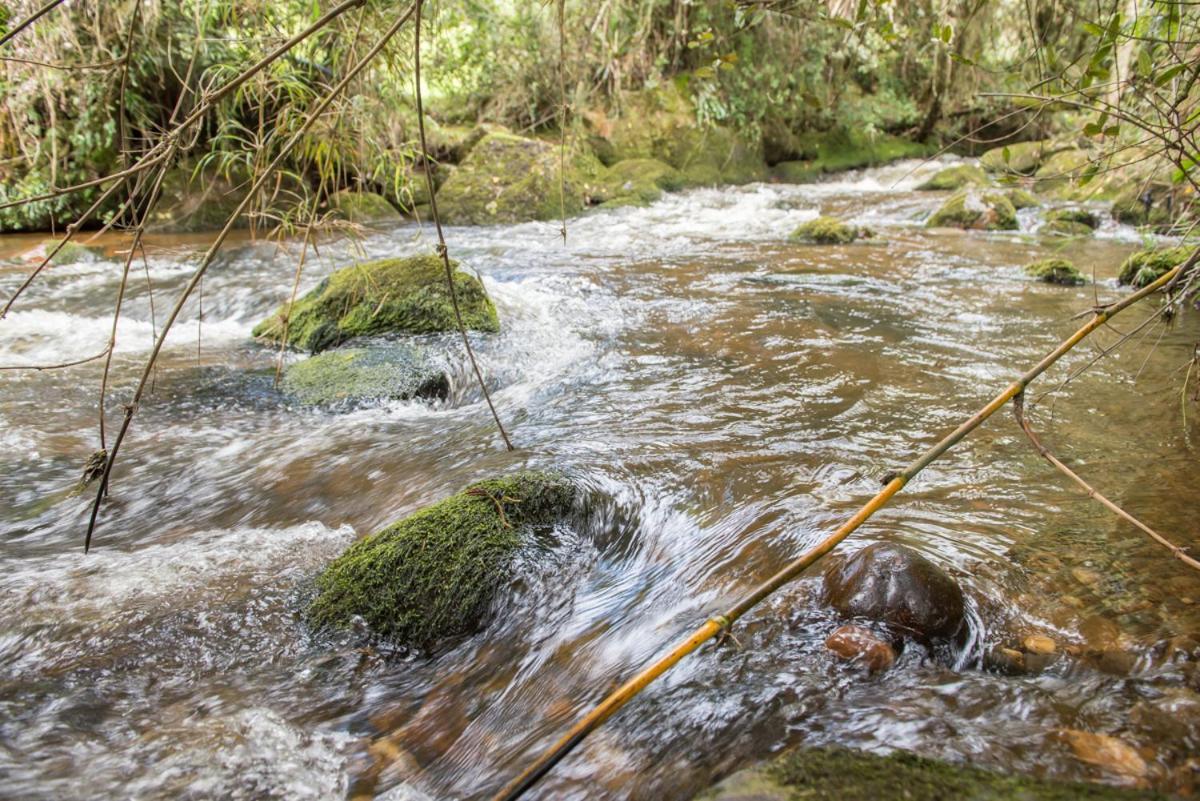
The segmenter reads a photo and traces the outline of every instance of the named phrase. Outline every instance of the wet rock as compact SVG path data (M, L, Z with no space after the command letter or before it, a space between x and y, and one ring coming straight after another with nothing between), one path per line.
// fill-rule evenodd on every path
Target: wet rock
M1068 745L1077 758L1084 762L1097 766L1127 784L1141 784L1149 772L1149 766L1136 749L1116 737L1073 729L1060 729L1053 733L1054 738Z
M1191 256L1193 249L1188 247L1172 247L1174 248L1148 249L1131 255L1122 265L1118 278L1119 283L1139 287L1146 286Z
M253 330L253 336L277 343L286 335L289 346L316 353L355 337L383 334L415 334L455 330L456 322L441 259L431 255L362 263L338 270L291 306L285 304ZM455 288L464 324L471 329L492 332L500 330L496 310L478 278L461 271L453 261Z
M1004 190L1004 194L1016 210L1028 208L1033 208L1041 205L1041 201L1031 192L1023 188L1018 187Z
M1048 211L1044 216L1045 222L1068 222L1082 225L1090 229L1096 229L1099 225L1099 218L1089 210L1081 208L1061 208Z
M1050 258L1031 263L1025 266L1024 271L1029 275L1045 283L1071 286L1085 284L1085 279L1071 262L1058 258Z
M931 216L925 224L929 227L956 227L966 229L991 230L1015 230L1019 228L1014 207L1004 194L996 191L981 192L973 189L961 190L950 197Z
M926 640L954 637L964 629L964 598L958 584L936 565L909 548L888 543L876 543L864 548L845 560L831 564L824 574L824 597L841 615L878 621L894 627L898 632Z
M384 400L406 400L414 398L445 398L449 391L449 379L441 365L423 348L407 344L396 343L385 346L355 347L329 350L288 366L281 385L286 394L302 404L339 407L343 408Z
M1112 215L1115 220L1125 224L1141 227L1148 226L1154 229L1170 229L1178 210L1187 207L1177 188L1167 181L1136 181L1123 188L1113 200Z
M1085 619L1079 626L1079 634L1084 640L1088 648L1094 650L1100 650L1116 645L1120 637L1120 629L1116 623L1100 615L1092 615Z
M1037 231L1039 236L1048 237L1079 238L1092 236L1094 230L1086 225L1065 220L1053 220L1043 224Z
M882 801L890 799L909 801L947 801L952 798L974 801L1061 801L1065 799L1091 799L1095 801L1146 799L1146 794L1116 787L1091 784L1058 782L1006 772L1000 773L969 766L928 759L902 751L881 755L840 748L799 748L787 752L767 763L738 772L697 797L696 801Z
M858 626L846 625L835 630L825 641L825 647L842 659L848 661L859 661L867 667L869 672L873 674L888 669L894 664L896 657L895 651L890 644L868 629Z
M364 191L342 190L333 194L329 200L330 207L338 212L345 219L356 224L364 224L386 222L399 222L401 218L399 213L391 203L381 195Z
M1027 672L1024 654L1019 650L1002 646L996 646L984 653L984 668L1006 675L1021 675Z
M1052 638L1042 635L1028 635L1022 641L1022 646L1026 653L1044 655L1054 654L1057 649L1057 645Z
M828 216L818 216L817 218L804 222L793 231L789 238L793 241L815 244L845 244L855 241L863 232L859 229L845 223L836 218Z
M1049 140L1013 143L989 150L980 157L980 164L986 171L1017 175L1033 175L1047 158L1070 145Z
M575 214L587 207L598 192L604 167L590 150L569 146L560 205L560 148L554 143L502 133L490 133L481 140L438 190L437 200L443 223L459 225L497 224L556 219L563 213Z
M1088 654L1088 662L1096 669L1102 672L1113 676L1124 677L1133 673L1139 660L1137 655L1116 646L1104 648L1097 652L1093 651Z
M426 507L351 546L316 578L318 594L307 609L307 621L315 628L349 629L360 619L372 633L409 647L429 648L446 638L473 633L482 627L496 594L508 578L511 563L534 530L554 524L570 512L575 494L574 484L558 473L527 471L475 483L456 495Z
M922 191L937 190L955 190L970 186L985 186L989 183L986 173L978 167L973 165L956 165L956 166L944 168L918 186L917 189Z
M1037 189L1043 192L1053 192L1070 187L1083 177L1085 170L1092 160L1086 151L1079 149L1068 149L1057 152L1044 161L1035 174Z
M635 158L618 161L605 174L596 198L603 201L602 205L606 207L647 204L659 199L664 191L676 191L684 186L684 177L674 168L664 162L654 159Z

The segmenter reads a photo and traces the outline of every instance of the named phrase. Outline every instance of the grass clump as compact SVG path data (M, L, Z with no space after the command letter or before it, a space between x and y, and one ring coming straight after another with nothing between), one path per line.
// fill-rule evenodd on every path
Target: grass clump
M1133 254L1123 263L1118 279L1119 283L1130 285L1139 288L1148 285L1179 264L1187 260L1193 251L1191 247L1174 247L1163 249L1149 249Z
M1080 285L1085 283L1085 278L1071 262L1060 258L1050 258L1028 264L1024 269L1027 274L1045 283L1064 285Z
M354 265L336 271L293 305L285 304L253 329L253 335L277 343L282 339L287 318L287 345L316 353L354 337L392 333L419 334L454 330L456 322L441 259L433 255L382 260ZM470 329L492 332L500 330L498 316L479 279L461 271L453 261L455 287L464 323Z
M821 216L801 224L789 237L793 241L816 244L846 244L854 241L859 235L859 231L854 227L847 224L836 218L829 216Z
M508 578L511 563L533 527L549 526L569 513L575 494L573 483L558 473L527 471L475 483L459 493L423 509L351 546L328 566L316 581L319 593L308 609L308 620L316 628L347 628L355 618L361 618L374 634L404 645L427 649L445 638L473 633L480 628L495 595Z

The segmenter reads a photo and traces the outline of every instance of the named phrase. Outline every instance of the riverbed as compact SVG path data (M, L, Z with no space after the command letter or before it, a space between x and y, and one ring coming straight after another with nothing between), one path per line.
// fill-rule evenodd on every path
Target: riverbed
M239 238L226 247L173 332L118 463L90 555L82 549L92 493L70 494L97 440L98 361L54 371L0 371L0 796L27 799L483 798L627 676L847 518L896 470L959 423L1077 328L1073 315L1125 293L1114 281L1121 261L1143 243L1135 231L1107 222L1093 239L1062 244L1036 238L1042 208L1022 211L1020 233L926 230L921 223L945 195L913 190L933 166L907 162L806 185L761 184L675 193L648 207L592 212L570 221L565 245L556 222L446 230L451 255L481 276L500 313L502 333L472 339L516 452L506 453L453 336L428 338L450 360L450 397L334 412L296 407L274 389L276 351L252 341L249 330L289 294L300 245ZM1149 766L1145 787L1180 789L1200 744L1200 697L1195 663L1171 655L1170 640L1200 633L1200 576L1069 484L1037 456L1006 410L926 471L843 547L898 541L935 560L967 593L972 635L949 661L907 647L894 669L872 678L822 647L836 619L820 602L817 569L750 614L722 647L704 647L643 694L544 780L540 799L686 799L730 771L794 743L896 749L1008 771L1117 783L1124 777L1080 760L1053 736L1061 728L1109 733L1140 749ZM300 616L315 573L352 541L479 478L525 466L564 468L596 499L585 522L564 528L520 563L486 630L428 657L308 632ZM1181 391L1200 331L1196 313L1148 324L1116 352L1075 374L1154 312L1150 301L1099 332L1032 387L1033 418L1045 442L1100 490L1181 545L1200 546L1196 488L1200 408ZM99 258L50 268L0 324L0 365L46 365L87 357L105 347L120 274L120 239L106 238ZM163 318L196 263L205 239L156 236L133 268L108 394L110 438ZM430 252L431 228L406 224L323 245L308 257L301 290L355 259ZM1101 626L1101 658L1061 656L1030 675L988 669L988 651L1036 632L1084 652ZM786 235L819 212L873 228L879 241L831 247L789 243ZM0 239L0 297L9 297L33 263L37 238ZM1054 254L1072 259L1095 283L1063 288L1032 282L1021 265Z

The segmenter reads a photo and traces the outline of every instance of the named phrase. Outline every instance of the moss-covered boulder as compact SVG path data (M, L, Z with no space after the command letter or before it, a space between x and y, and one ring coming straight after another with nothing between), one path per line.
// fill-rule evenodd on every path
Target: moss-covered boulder
M1032 208L1042 205L1037 196L1028 190L1021 187L1015 187L1004 190L1004 194L1016 210L1028 208Z
M1072 147L1069 143L1041 140L1035 141L1013 143L988 150L980 157L980 165L989 172L1018 175L1033 175L1045 160L1062 150Z
M1175 247L1159 249L1149 249L1130 255L1122 265L1118 278L1119 283L1140 288L1153 282L1170 270L1188 259L1194 250L1190 247Z
M335 272L291 306L286 303L252 330L254 336L278 343L283 337L286 322L287 342L289 346L316 353L355 337L396 333L418 334L452 330L457 326L442 264L440 257L430 255L376 261L352 265ZM497 313L478 278L461 271L453 261L455 288L464 323L470 329L492 332L500 330Z
M102 252L100 248L90 246L79 242L73 238L61 246L54 257L53 263L60 265L91 262L100 258ZM39 250L42 257L54 252L61 239L49 239L42 242Z
M975 165L957 165L942 169L916 188L921 191L940 190L956 190L968 186L984 186L988 184L988 178L984 171Z
M558 144L504 133L489 133L478 143L437 192L437 202L443 223L467 225L495 224L556 219L562 212L560 201L560 150ZM562 198L567 214L575 214L587 207L599 192L604 167L590 150L573 147L568 149Z
M1084 277L1072 263L1060 258L1050 258L1031 263L1025 266L1024 271L1029 275L1043 282L1061 285L1080 285L1086 282Z
M860 230L849 225L834 217L828 216L821 216L803 223L795 229L789 237L792 241L815 244L846 244L852 242L860 236Z
M1157 229L1169 228L1173 221L1176 204L1175 194L1171 185L1163 183L1137 183L1123 188L1113 200L1112 215L1118 222L1139 227L1148 226Z
M925 224L929 227L954 227L966 229L991 230L1017 230L1019 227L1014 206L1002 192L996 191L981 192L971 189L958 191L945 201L930 217Z
M605 125L611 156L616 162L629 159L657 159L677 169L688 186L727 184L741 184L766 178L767 173L760 142L751 141L727 127L698 123L695 107L682 89L673 81L661 86L625 94L621 99L621 114Z
M1079 208L1061 208L1049 211L1044 215L1044 219L1047 223L1052 222L1069 222L1085 226L1090 229L1098 228L1100 220L1094 213L1087 209Z
M414 398L443 398L449 393L449 380L444 368L424 349L410 344L395 343L384 346L348 347L326 351L290 365L283 376L282 390L291 398L305 405L345 408L386 400L406 400Z
M1089 237L1093 234L1093 228L1085 224L1066 219L1049 219L1039 228L1037 233L1041 236L1074 238Z
M898 751L885 756L842 748L795 748L765 764L736 773L698 797L696 801L879 801L885 799L903 799L907 801L946 801L951 798L969 801L1132 801L1136 799L1166 799L1161 795L1144 791L1075 782L1059 782L1007 772L1002 773L929 759Z
M602 200L604 206L642 205L658 200L664 191L675 191L685 186L685 179L675 168L657 159L634 158L617 162L605 173L597 198Z
M308 621L316 628L349 628L356 619L362 620L373 634L404 645L427 648L446 638L473 633L482 627L496 594L508 580L514 557L537 528L551 526L569 513L576 493L573 483L557 473L527 471L475 483L458 494L427 507L354 544L328 566L317 578L318 593L308 609Z
M1035 174L1036 186L1041 192L1068 193L1084 175L1092 158L1086 150L1073 148L1057 152L1044 161Z
M335 193L330 197L329 206L343 218L353 223L362 224L400 222L400 215L396 208L383 196L372 192L348 190L342 190Z

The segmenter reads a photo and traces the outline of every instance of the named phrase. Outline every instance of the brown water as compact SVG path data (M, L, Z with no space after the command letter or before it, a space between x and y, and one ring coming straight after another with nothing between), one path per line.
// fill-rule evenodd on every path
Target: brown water
M1071 332L1071 315L1121 293L1112 277L1136 238L1114 227L1066 254L1100 280L1077 290L1030 283L1019 266L1053 251L1030 236L1038 214L1024 215L1022 234L928 232L918 225L940 198L915 191L903 165L816 186L762 186L674 195L647 209L595 213L574 221L564 249L553 224L450 230L451 251L483 276L499 307L505 331L475 341L519 451L505 454L451 339L434 339L454 368L454 391L443 406L402 403L338 414L291 408L271 388L273 354L250 341L249 331L288 291L296 253L246 241L230 247L204 283L202 321L191 303L136 420L90 557L80 552L89 500L65 495L96 442L97 363L45 373L0 373L0 796L18 798L480 798L498 786L619 681L846 518L895 470L950 429ZM1200 576L1077 492L1033 453L1006 411L932 467L844 546L888 540L914 547L953 573L969 595L973 637L949 664L909 646L894 669L874 679L834 661L821 644L836 622L817 600L818 572L781 592L738 627L738 644L703 648L639 698L548 776L537 798L683 799L735 768L793 742L909 751L1006 770L1110 782L1120 777L1080 761L1051 735L1063 726L1111 734L1144 751L1153 787L1186 788L1200 741L1197 664L1169 654L1168 639L1200 633ZM351 541L479 477L524 465L564 467L596 497L589 518L522 562L490 628L429 660L311 636L298 617L313 574ZM1044 441L1104 492L1183 545L1200 545L1195 482L1200 411L1180 393L1200 327L1196 314L1154 326L1035 407ZM0 364L58 362L93 354L104 346L120 263L107 259L53 268L0 326ZM127 398L155 331L140 271L119 336L112 410ZM1059 658L1036 675L1006 676L984 667L984 653L1034 632L1097 654ZM819 209L875 226L887 243L838 247L792 246L785 234ZM156 240L147 266L159 317L192 268L199 241ZM1030 393L1049 390L1146 317L1151 306L1133 310L1065 360ZM430 249L429 232L408 226L366 237L360 247L372 257ZM1 243L0 296L7 297L23 275L29 239ZM351 245L325 245L304 285L352 259Z

